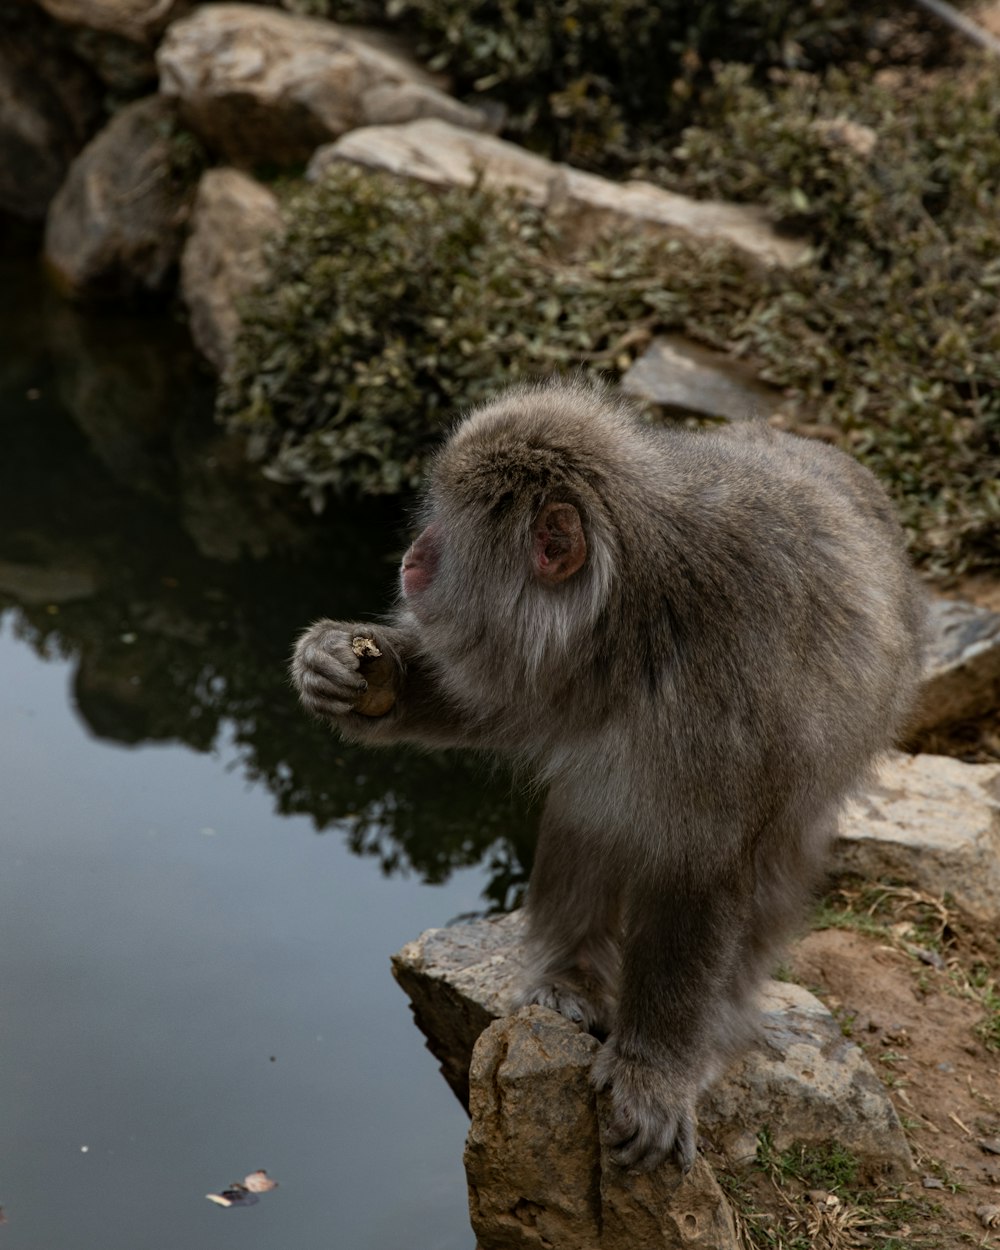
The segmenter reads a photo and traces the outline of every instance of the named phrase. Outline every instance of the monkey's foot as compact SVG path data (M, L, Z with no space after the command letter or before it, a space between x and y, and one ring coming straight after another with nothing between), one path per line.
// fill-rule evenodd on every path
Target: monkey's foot
M541 1005L557 1012L586 1031L602 1037L606 1036L609 1027L612 1007L596 987L590 987L582 976L579 980L567 978L549 978L527 988L518 995L515 1006Z
M610 1091L611 1115L601 1134L616 1164L638 1171L651 1171L672 1154L683 1173L689 1171L695 1162L696 1152L695 1095L684 1080L674 1079L668 1070L653 1063L619 1057L613 1035L596 1055L590 1078L597 1089Z

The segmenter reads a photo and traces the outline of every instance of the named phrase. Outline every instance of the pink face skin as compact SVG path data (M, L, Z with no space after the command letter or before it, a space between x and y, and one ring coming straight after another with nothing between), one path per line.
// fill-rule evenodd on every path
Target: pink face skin
M400 575L403 594L408 601L431 586L438 564L440 553L440 543L437 526L432 524L421 533L403 556Z

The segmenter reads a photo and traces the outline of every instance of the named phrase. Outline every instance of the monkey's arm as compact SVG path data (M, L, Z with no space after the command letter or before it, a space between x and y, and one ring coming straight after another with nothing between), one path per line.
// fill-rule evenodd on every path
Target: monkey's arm
M386 626L321 620L308 629L297 642L291 665L291 677L305 710L333 724L347 738L376 744L408 741L432 746L485 745L484 734L444 696L427 661L421 656L415 636L403 626ZM381 715L364 714L360 709L370 686L363 673L363 657L358 655L354 645L357 639L371 639L380 654L380 686L384 683L390 708Z

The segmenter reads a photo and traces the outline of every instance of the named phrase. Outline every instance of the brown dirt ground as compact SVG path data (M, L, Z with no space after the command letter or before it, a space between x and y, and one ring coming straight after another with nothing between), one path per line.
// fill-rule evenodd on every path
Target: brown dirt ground
M895 1232L899 1245L941 1248L966 1245L1000 1248L1000 1227L988 1231L977 1211L991 1206L1000 1209L1000 1154L989 1153L980 1143L986 1141L1000 1150L1000 1054L987 1049L974 1032L984 1013L975 1002L960 997L947 970L927 966L911 955L864 933L829 928L808 934L793 951L790 965L794 979L817 992L868 1055L876 1071L887 1081L916 1161L916 1177L903 1188L925 1209L908 1213L904 1225ZM877 1237L852 1243L862 1245L883 1244ZM986 938L996 952L996 941ZM893 1235L887 1228L881 1238Z

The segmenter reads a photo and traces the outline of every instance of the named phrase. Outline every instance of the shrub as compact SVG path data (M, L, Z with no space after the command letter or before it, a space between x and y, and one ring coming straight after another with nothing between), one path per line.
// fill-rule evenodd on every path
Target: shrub
M371 493L395 492L417 485L427 456L458 409L484 398L512 380L573 368L612 372L632 358L622 338L645 326L678 327L694 317L693 300L711 313L720 303L735 312L743 266L723 250L707 267L678 244L619 237L601 241L579 261L562 249L558 233L539 211L480 189L438 192L343 166L334 167L322 183L302 190L288 207L289 230L270 250L271 279L248 305L234 370L220 394L220 411L229 425L250 435L251 454L266 461L270 476L301 484L317 508L328 490L348 487ZM669 275L679 266L691 271L683 284L674 288Z
M271 249L272 281L250 301L235 374L220 398L224 416L249 435L272 476L301 484L317 508L330 488L382 493L411 488L451 414L515 378L580 367L616 375L652 333L676 329L752 360L764 377L785 390L800 423L822 426L876 471L894 495L917 559L933 574L1000 564L1000 76L992 67L903 92L855 74L830 73L823 82L799 74L761 89L745 69L723 69L706 104L705 125L687 130L663 177L698 194L759 200L812 234L813 262L786 273L761 274L721 247L707 251L618 231L575 256L540 212L478 189L440 193L343 167L294 199L287 235Z

